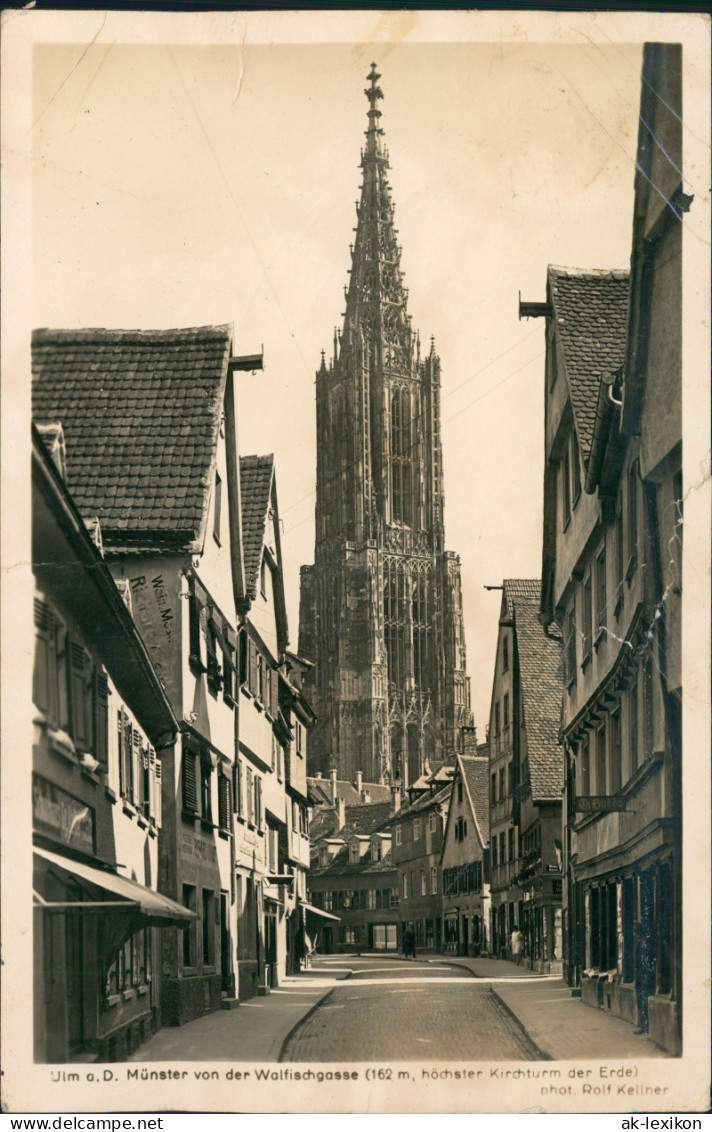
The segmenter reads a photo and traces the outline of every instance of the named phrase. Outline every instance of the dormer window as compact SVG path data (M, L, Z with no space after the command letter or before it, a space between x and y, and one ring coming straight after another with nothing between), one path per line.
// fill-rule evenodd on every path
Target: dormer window
M349 858L351 863L357 863L360 858L360 853L359 846L358 842L352 842L349 848Z

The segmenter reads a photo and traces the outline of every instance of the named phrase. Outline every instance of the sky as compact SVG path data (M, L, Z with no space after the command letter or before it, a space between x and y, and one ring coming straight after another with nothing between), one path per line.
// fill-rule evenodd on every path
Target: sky
M243 35L231 22L200 27L200 46L155 32L149 45L95 20L82 40L34 45L32 119L33 326L162 328L233 322L236 354L264 351L265 372L239 375L239 441L241 454L275 452L291 647L297 648L299 566L313 561L316 444L314 382L322 348L330 355L334 329L341 321L360 178L359 157L367 122L366 75L373 60L381 73L383 127L391 161L390 179L413 325L426 343L433 334L441 360L446 546L461 556L468 665L479 738L487 725L501 593L484 589L509 577L540 577L543 474L544 320L518 321L518 298L544 300L547 264L618 269L629 267L642 44L612 41L593 20L569 43L554 15L550 41L490 34L492 23L462 12L457 41L423 37L413 12L369 17L354 30L329 22L329 36L301 35L293 20L281 36ZM322 13L323 20L345 21L345 13Z

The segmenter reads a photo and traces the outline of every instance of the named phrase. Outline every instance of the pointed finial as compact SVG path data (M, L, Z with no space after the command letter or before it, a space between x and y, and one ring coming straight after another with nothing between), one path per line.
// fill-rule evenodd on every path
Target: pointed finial
M368 129L366 133L367 141L366 153L371 154L379 152L378 136L383 132L377 125L381 115L378 103L384 98L383 91L377 83L381 76L376 69L376 64L372 62L370 74L366 77L372 85L364 91L369 101L368 117L369 121Z

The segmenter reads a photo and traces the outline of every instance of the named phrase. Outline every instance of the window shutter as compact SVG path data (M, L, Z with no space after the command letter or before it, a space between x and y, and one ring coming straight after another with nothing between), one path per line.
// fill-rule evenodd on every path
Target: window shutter
M157 759L155 765L155 803L154 814L157 826L160 827L162 824L162 762Z
M183 749L183 809L192 814L197 814L198 808L198 799L196 769L196 754L190 745L186 744Z
M94 716L95 720L94 729L95 741L94 756L105 770L108 766L108 708L109 688L107 676L103 671L96 671L94 677Z
M90 706L88 693L90 689L90 663L89 658L82 646L73 641L70 644L70 666L71 714L72 736L76 745L85 750L90 749L91 743L90 710Z
M237 760L233 769L233 797L235 800L235 804L237 816L241 818L244 816L243 807L242 769L241 763Z
M228 778L225 774L221 773L218 778L218 818L220 830L230 831L231 808L230 803L230 782Z
M206 671L207 667L206 642L207 630L207 611L199 593L195 579L191 579L189 598L189 627L190 649L189 662L195 674Z
M248 683L248 676L249 660L247 630L243 629L239 634L238 649L238 683L241 685Z
M246 771L246 784L247 806L247 817L250 824L254 823L254 797L253 776L253 772L251 768L247 766Z
M51 691L53 683L52 679L54 666L51 644L53 633L53 620L48 604L38 598L34 598L35 647L33 685L33 701L37 707L48 715L50 722L55 722L56 704L52 703Z
M261 783L259 776L255 776L255 821L258 828L261 829L263 825L262 812Z

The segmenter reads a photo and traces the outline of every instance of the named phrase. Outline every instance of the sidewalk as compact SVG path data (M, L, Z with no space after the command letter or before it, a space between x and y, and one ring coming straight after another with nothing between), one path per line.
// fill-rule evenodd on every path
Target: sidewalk
M627 1059L668 1058L668 1054L654 1043L634 1034L630 1024L603 1011L584 1005L579 997L571 997L571 989L560 979L546 978L517 983L505 982L492 989L516 1017L531 1039L547 1057L553 1060L602 1059L608 1060Z
M229 1061L277 1062L283 1042L294 1027L334 989L342 975L335 972L330 976L320 978L317 970L304 975L287 977L279 988L271 990L269 995L248 1000L235 1009L215 1011L179 1027L164 1027L127 1060L136 1062L163 1061Z

